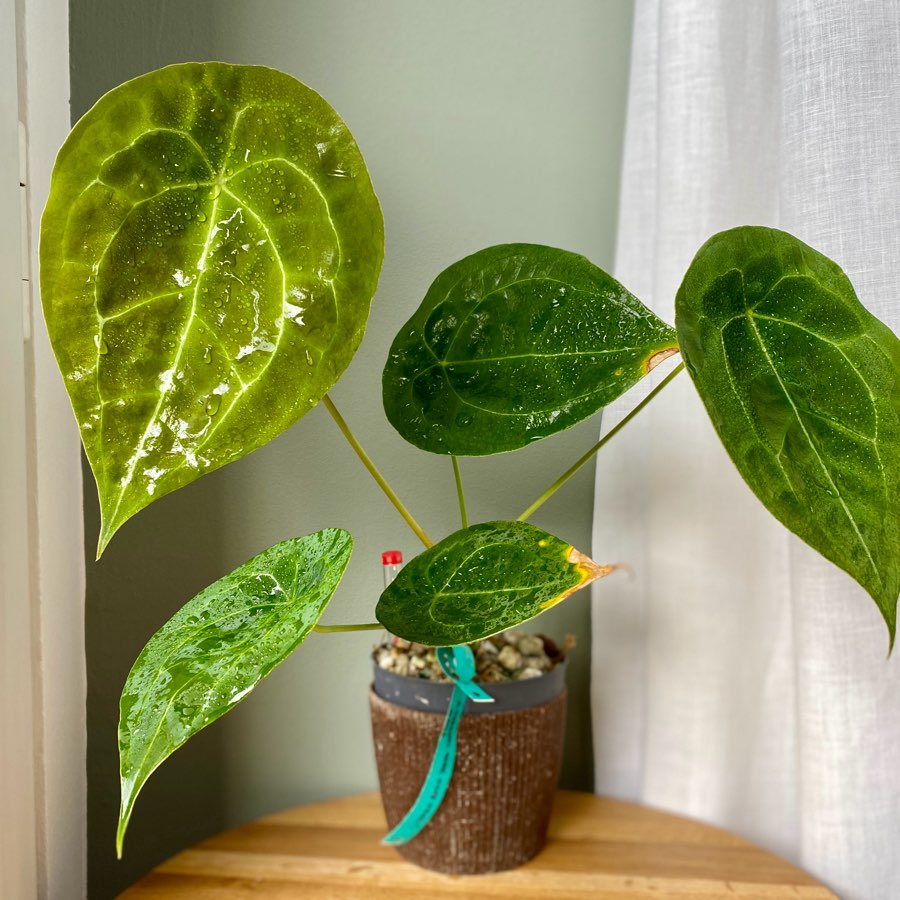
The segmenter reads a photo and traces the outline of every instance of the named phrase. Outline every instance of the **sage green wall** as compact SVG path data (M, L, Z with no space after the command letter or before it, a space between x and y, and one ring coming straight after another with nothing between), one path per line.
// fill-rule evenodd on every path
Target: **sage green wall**
M391 0L145 3L119 0L71 0L73 116L81 115L102 92L141 72L176 61L211 58L283 68L322 93L347 121L362 149L384 209L387 242L384 267L365 342L332 396L372 456L434 537L454 529L458 523L450 462L415 451L390 430L380 408L380 370L391 340L443 266L481 247L508 241L541 242L582 252L604 267L612 262L632 10L630 0L558 0L551 2ZM323 409L316 409L287 434L245 459L151 506L118 534L100 563L89 561L98 526L93 484L87 482L90 850L90 898L108 898L160 859L206 834L284 806L375 787L367 708L370 635L313 637L229 717L197 736L151 779L137 804L122 865L114 862L113 837L117 802L116 723L118 691L141 645L179 606L209 582L275 541L327 526L345 526L356 537L355 555L326 620L368 621L381 586L380 550L398 546L408 557L417 551L416 541L353 456ZM596 421L519 453L462 463L473 520L515 516L596 437ZM552 634L576 633L580 646L572 661L564 785L590 790L592 779L588 697L589 595L585 591L547 615L540 627ZM593 476L588 468L540 511L533 521L589 551Z

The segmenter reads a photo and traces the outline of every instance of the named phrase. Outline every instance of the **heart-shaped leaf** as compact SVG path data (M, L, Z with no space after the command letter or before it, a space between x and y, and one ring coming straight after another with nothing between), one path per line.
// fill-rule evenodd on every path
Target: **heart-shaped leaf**
M530 524L516 521L500 521L479 524L456 532L410 561L380 596L375 617L392 633L408 640L432 646L444 646L468 643L511 628L544 612L579 589L614 570L615 566L600 566L562 540Z
M77 124L58 155L41 230L41 291L50 335L98 486L102 516L100 553L120 525L150 502L263 445L301 417L326 393L347 366L362 338L383 255L383 219L360 152L344 123L319 95L289 76L267 68L191 62L138 77L105 95Z
M149 640L129 673L120 701L119 744L122 795L117 836L117 851L120 857L124 836L137 794L155 769L194 734L229 711L302 642L316 624L342 578L353 548L350 534L340 529L328 529L277 544L233 571L194 597Z
M718 234L700 248L675 299L677 332L689 371L725 447L747 483L773 515L805 541L854 577L874 598L884 616L893 643L900 570L900 340L862 306L841 267L789 234L768 228L746 226Z
M678 351L674 332L608 274L578 254L539 245L511 244L486 248L450 266L435 279L419 308L394 339L383 375L383 403L389 421L408 442L434 453L478 456L513 450L572 426L611 402L646 374L657 362Z

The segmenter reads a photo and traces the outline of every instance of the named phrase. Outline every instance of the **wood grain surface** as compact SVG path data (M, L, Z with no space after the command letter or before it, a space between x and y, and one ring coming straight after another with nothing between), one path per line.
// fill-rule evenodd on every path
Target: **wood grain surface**
M299 900L395 900L399 897L459 898L478 900L546 898L605 898L627 900L673 898L762 900L835 898L834 894L798 868L720 829L637 805L582 793L558 792L547 846L534 860L515 870L482 876L448 876L425 871L403 860L396 851L379 843L386 830L379 794L365 794L294 808L208 839L170 859L121 895L122 900Z

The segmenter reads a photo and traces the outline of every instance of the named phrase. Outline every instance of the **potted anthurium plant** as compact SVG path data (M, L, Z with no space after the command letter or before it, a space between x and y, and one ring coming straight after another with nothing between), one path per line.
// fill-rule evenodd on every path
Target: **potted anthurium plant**
M60 152L41 227L41 290L50 335L97 483L102 514L98 556L125 521L150 503L263 445L321 402L426 548L385 590L374 609L378 628L432 647L466 644L525 622L611 569L526 522L537 507L686 367L726 449L749 486L778 520L859 582L878 604L893 644L900 573L900 345L897 336L865 310L840 267L788 233L747 226L713 236L698 252L677 294L675 328L661 321L615 280L581 256L542 246L511 244L481 250L442 272L392 345L383 375L385 412L402 437L428 452L457 457L514 451L592 416L675 352L684 360L619 424L514 521L474 523L434 543L387 485L328 396L362 339L384 252L382 216L361 153L340 117L317 94L285 74L264 68L205 63L172 66L130 81L103 97L76 125ZM318 626L350 557L352 538L345 530L332 528L275 545L202 591L152 637L133 667L122 694L119 738L122 785L119 851L136 796L154 769L191 736L230 709L312 632L372 626Z

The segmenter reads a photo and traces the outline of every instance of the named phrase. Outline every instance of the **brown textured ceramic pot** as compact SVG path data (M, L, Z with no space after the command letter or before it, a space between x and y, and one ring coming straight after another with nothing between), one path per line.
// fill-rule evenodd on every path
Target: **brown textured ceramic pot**
M482 685L497 698L497 711L488 711L494 704L468 704L459 726L456 763L448 792L434 817L419 835L397 849L407 860L425 868L450 874L481 874L515 868L535 856L544 846L553 800L558 783L563 745L566 699L563 665L543 677L501 685ZM369 693L375 749L383 804L390 829L409 811L424 783L442 728L452 686L382 673Z

